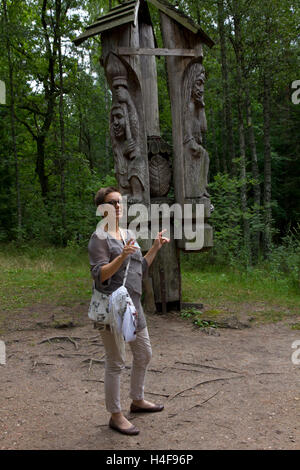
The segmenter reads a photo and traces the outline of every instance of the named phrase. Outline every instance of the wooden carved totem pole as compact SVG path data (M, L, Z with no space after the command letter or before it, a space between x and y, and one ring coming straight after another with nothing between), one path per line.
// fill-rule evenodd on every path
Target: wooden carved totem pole
M183 216L186 204L191 208L190 221L194 231L201 230L204 234L204 241L199 251L209 249L213 244L212 228L208 223L211 205L207 187L207 179L209 167L209 157L204 145L203 138L207 128L205 113L204 93L205 73L203 63L203 43L212 48L214 43L199 26L184 14L164 0L131 0L111 9L108 14L98 19L73 41L77 46L88 38L101 34L102 50L101 60L112 95L112 105L110 113L110 133L115 165L115 170L120 192L127 197L128 206L139 202L147 207L149 222L154 203L170 208L175 203L181 207ZM144 283L146 311L165 310L172 308L181 308L181 282L179 256L180 250L187 251L187 241L183 230L181 238L174 239L174 224L181 223L180 216L172 213L169 235L172 240L159 253L151 267L149 279ZM160 137L156 56L166 56L169 91L171 102L173 143L167 143ZM164 48L157 48L148 3L159 10ZM150 248L154 234L149 224L149 238L139 241L144 252ZM204 222L198 227L195 215L198 204L204 207ZM170 212L166 215L159 213L157 221L161 229ZM173 197L167 196L173 180Z

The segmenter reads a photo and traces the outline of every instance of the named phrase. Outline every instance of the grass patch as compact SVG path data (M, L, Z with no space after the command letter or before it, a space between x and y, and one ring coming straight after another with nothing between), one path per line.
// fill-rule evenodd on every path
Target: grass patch
M214 265L195 263L191 266L184 258L181 263L182 277L182 301L189 303L203 303L205 308L205 319L199 310L191 309L181 312L182 318L190 318L198 323L200 327L217 325L221 317L233 314L245 314L255 322L271 322L283 320L288 317L300 315L300 290L285 277L273 279L270 272L264 267L250 269L242 271L230 267L226 268ZM39 303L63 306L70 306L76 303L84 304L90 300L91 292L91 280L87 249L74 246L63 248L48 246L30 245L18 246L13 243L0 245L0 330L6 316L12 312ZM204 321L210 324L204 325Z
M11 311L42 302L67 306L78 301L87 301L91 295L91 282L87 251L79 248L64 248L23 246L21 247L0 245L0 283L1 311Z
M279 321L290 316L300 315L300 289L286 277L274 279L268 270L262 267L240 271L234 268L227 268L213 265L209 266L189 267L188 262L182 262L182 302L189 302L202 303L209 308L204 312L211 317L222 315L224 311L245 314L260 322Z

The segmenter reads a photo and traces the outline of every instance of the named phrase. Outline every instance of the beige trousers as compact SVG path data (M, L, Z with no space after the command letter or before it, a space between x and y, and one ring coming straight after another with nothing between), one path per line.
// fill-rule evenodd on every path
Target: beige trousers
M101 330L100 333L105 349L106 354L105 363L105 381L104 379L106 408L111 413L116 413L121 411L120 398L120 377L125 365L121 357L113 335L109 330ZM149 337L147 327L137 332L137 336L135 341L129 343L133 356L131 373L130 396L131 400L140 400L144 398L144 383L146 370L152 356L152 351Z

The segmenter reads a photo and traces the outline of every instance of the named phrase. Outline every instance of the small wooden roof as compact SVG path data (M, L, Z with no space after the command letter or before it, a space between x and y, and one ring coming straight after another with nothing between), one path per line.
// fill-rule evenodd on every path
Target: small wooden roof
M145 4L147 2L151 4L190 31L195 34L200 35L203 42L211 48L215 43L194 21L181 11L169 3L165 0L129 0L111 9L109 13L99 18L92 24L88 26L84 32L73 41L76 46L80 45L85 40L101 33L131 22L135 24L137 23L140 6L140 3Z
M150 3L154 5L158 9L186 28L195 34L199 34L201 37L204 43L210 47L212 47L215 43L202 29L199 25L196 24L193 20L180 10L175 7L165 0L146 0Z
M136 24L139 5L139 1L131 0L111 9L109 13L97 19L93 24L89 25L83 33L73 41L76 46L80 45L83 41L89 38L97 35L108 30L115 28L124 24L132 22Z

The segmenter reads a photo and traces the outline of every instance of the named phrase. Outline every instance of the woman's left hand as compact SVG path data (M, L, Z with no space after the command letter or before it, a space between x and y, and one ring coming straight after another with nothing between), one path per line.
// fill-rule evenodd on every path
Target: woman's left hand
M165 243L169 243L170 241L171 240L167 238L162 236L163 233L167 231L166 229L158 233L156 239L154 241L153 245L158 251Z

